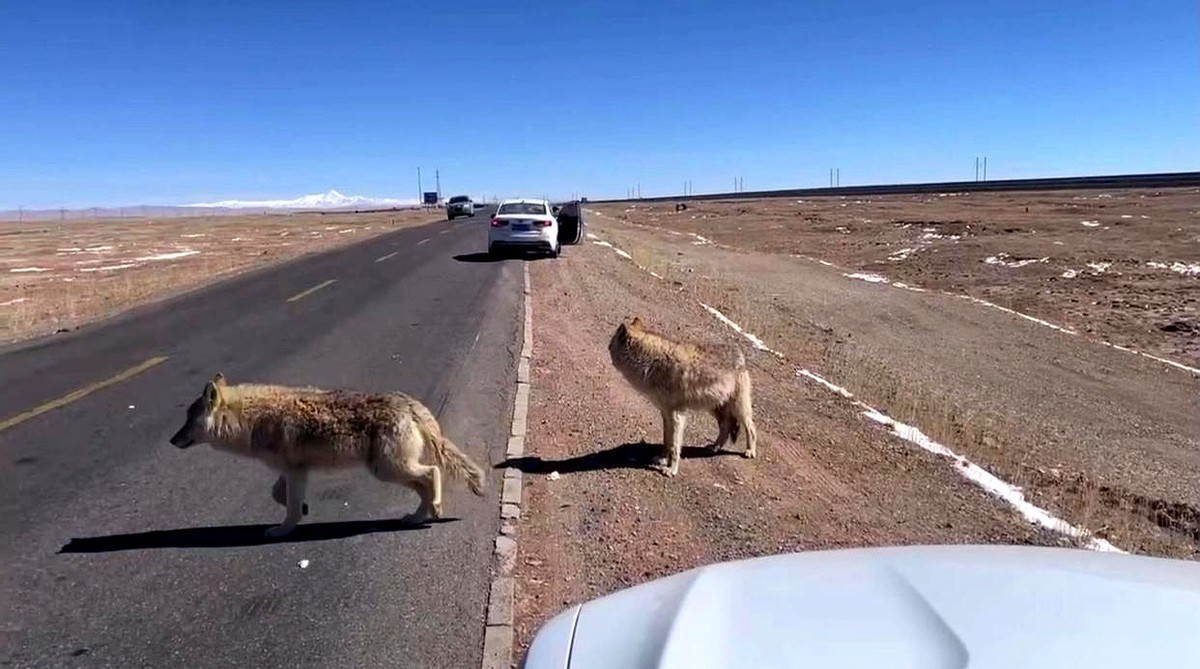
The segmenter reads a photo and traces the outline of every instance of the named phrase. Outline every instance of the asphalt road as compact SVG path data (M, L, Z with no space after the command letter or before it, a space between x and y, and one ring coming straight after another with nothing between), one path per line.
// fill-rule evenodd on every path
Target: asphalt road
M274 475L259 463L200 447L181 452L166 442L206 380L219 370L232 381L263 381L411 392L436 411L447 433L485 467L503 459L520 338L521 261L482 262L488 212L476 217L412 228L238 278L71 334L0 353L0 422L131 370L132 374L0 431L0 667L136 667L478 666L493 540L498 525L498 478L489 478L487 497L478 499L455 481L446 487L445 512L451 521L405 530L395 520L416 507L417 497L407 489L377 482L361 469L314 477L309 488L309 514L293 536L276 543L261 534L284 515L269 495Z

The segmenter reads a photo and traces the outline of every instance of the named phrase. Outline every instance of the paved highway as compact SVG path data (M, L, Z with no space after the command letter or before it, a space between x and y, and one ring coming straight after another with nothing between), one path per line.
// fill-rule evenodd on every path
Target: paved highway
M373 666L478 667L499 487L489 465L503 458L520 339L521 261L482 262L488 212L474 218L432 223L244 276L77 332L0 352L0 654L0 666L138 667L328 667ZM406 391L429 403L449 435L489 471L488 496L477 499L456 482L446 486L446 522L406 530L394 520L415 508L417 497L407 489L376 482L363 469L315 476L309 488L309 514L292 537L275 543L261 533L284 515L268 494L275 475L260 464L201 447L181 452L167 444L190 402L217 370L234 381L261 381Z

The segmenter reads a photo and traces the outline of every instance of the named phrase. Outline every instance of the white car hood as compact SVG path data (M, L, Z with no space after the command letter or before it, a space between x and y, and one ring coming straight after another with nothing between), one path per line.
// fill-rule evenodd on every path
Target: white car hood
M1200 666L1200 563L1070 549L1005 546L917 546L837 550L781 555L706 566L623 590L563 611L539 630L526 658L526 669L658 669L814 667L1163 667Z

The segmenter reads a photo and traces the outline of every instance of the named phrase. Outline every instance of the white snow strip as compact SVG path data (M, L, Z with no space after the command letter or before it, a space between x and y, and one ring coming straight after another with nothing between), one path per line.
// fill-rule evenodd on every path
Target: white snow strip
M206 233L194 233L192 234L184 234L180 236L183 238L200 238L208 236Z
M797 369L797 375L811 380L831 391L853 401L855 405L863 410L863 415L870 420L889 427L894 435L931 453L954 460L956 470L960 475L976 484L989 493L1007 502L1029 522L1071 537L1086 540L1085 547L1094 551L1125 553L1108 541L1095 537L1087 530L1074 526L1026 500L1020 489L1006 482L924 434L919 428L900 422L856 399L850 391L834 384L807 369Z
M1133 217L1132 215L1124 214L1126 215L1121 215L1120 218L1125 219L1132 219Z
M961 298L1005 312L1070 335L1078 335L1077 332L1069 329L1049 322L982 299L967 295L948 293L945 294Z
M1081 225L1088 227L1099 227L1100 223L1097 221L1080 221Z
M764 342L758 337L752 333L747 332L739 325L730 319L718 310L702 302L698 303L723 323L750 341L755 348L772 354L782 359L784 355L766 346Z
M85 272L97 272L112 271L135 267L137 267L139 263L124 263L115 265L95 267L80 268L76 271Z
M989 256L982 261L987 264L1004 266L1011 268L1020 268L1031 264L1048 262L1049 257L1045 257L1038 259L1009 260L1009 256L1005 253L1001 253L996 256Z
M694 233L687 233L698 241L691 242L695 245L713 244L712 241L698 234Z
M1079 274L1078 270L1074 269L1067 269L1061 274L1062 278L1075 278Z
M139 262L146 262L166 260L171 260L199 254L199 251L188 249L179 251L159 254L136 258L135 260Z
M844 277L875 283L889 284L891 282L886 278L878 274L866 273L843 273Z
M1110 262L1096 262L1094 263L1087 263L1088 267L1093 270L1093 272L1097 274L1103 273L1114 263Z
M613 248L614 252L620 256L630 260L632 260L632 256L624 250L614 247Z
M1159 269L1167 269L1188 276L1200 276L1200 264L1194 263L1173 262L1169 265L1161 262L1147 262L1148 266Z
M897 288L908 290L915 292L928 292L927 289L922 288L915 286L910 285L902 282L893 282L891 285Z
M347 229L342 229L338 231L339 234L354 233L356 230L352 228L345 228Z
M903 248L894 252L887 257L887 260L894 262L902 261L918 250L915 248Z
M12 273L39 273L49 271L49 268L33 267L24 267L20 268L15 268L8 270Z
M244 241L243 240L243 238L239 236L240 237L235 237L230 240L232 242Z
M28 301L29 298L23 297L13 299L0 303L0 307L13 305L21 303Z
M1159 362L1191 373L1200 377L1200 368L1191 367L1178 362L1152 355L1144 352L1135 351L1140 355Z

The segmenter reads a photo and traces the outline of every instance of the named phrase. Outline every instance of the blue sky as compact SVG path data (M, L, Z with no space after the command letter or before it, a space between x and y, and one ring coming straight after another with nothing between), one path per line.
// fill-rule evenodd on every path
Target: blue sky
M619 196L640 182L643 195L676 193L689 178L697 192L729 190L739 174L746 189L826 185L829 167L840 166L843 184L973 178L975 156L988 155L991 178L1200 169L1200 6L1194 1L806 2L465 2L455 3L147 0L143 2L43 0L0 5L0 209L291 197L335 188L345 193L416 197L416 166L430 177L439 168L443 190L481 195Z

